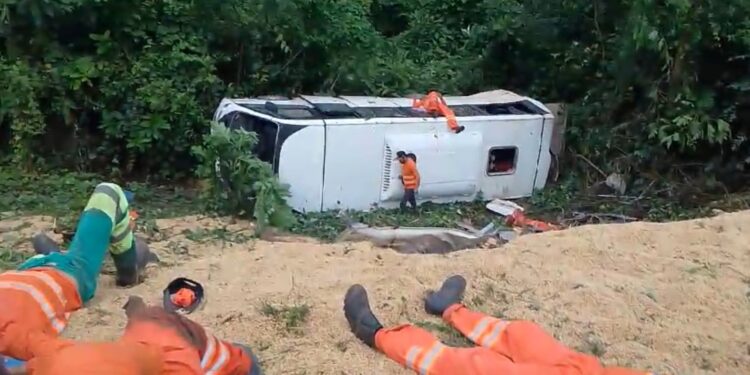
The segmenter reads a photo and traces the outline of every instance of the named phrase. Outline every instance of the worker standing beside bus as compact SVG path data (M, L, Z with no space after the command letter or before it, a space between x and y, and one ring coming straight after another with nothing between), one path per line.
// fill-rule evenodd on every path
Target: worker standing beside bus
M405 210L408 202L411 206L413 211L417 211L416 192L419 187L421 178L416 166L416 156L410 158L409 156L414 154L407 155L404 151L397 151L397 158L401 164L401 169L402 169L400 178L404 187L404 194L401 200L400 205L401 210Z

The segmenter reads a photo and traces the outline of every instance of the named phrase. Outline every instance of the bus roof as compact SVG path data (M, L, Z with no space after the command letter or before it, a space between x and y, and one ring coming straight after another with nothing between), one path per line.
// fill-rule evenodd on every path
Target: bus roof
M412 109L412 98L396 98L361 96L325 96L304 95L292 98L275 96L264 97L228 99L234 103L245 108L278 118L299 120L388 117L425 117L426 113ZM505 90L495 90L468 96L444 96L445 101L454 111L457 117L532 114L546 114L550 111L540 103L530 98L521 96ZM415 94L414 98L420 97Z

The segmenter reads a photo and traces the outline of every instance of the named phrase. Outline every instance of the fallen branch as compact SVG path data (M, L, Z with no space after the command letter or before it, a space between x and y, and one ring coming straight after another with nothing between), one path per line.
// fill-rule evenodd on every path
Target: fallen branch
M561 222L567 224L571 223L580 225L581 224L585 224L592 223L592 219L597 221L598 223L607 222L630 222L639 221L639 219L637 218L625 215L613 213L589 213L574 211L573 213L573 217L561 220L563 221Z
M640 199L639 197L631 196L620 195L610 194L599 194L595 196L601 198L608 198L626 200L636 200Z
M590 160L584 156L579 154L576 154L576 158L577 157L581 159L587 163L598 172L606 179L608 176L604 171L597 166Z

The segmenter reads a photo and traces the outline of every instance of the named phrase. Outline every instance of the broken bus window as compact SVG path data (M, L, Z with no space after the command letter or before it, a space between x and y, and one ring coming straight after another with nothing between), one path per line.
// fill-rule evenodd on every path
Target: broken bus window
M511 174L515 172L517 157L517 147L498 147L490 150L488 159L487 172L488 175L494 175Z

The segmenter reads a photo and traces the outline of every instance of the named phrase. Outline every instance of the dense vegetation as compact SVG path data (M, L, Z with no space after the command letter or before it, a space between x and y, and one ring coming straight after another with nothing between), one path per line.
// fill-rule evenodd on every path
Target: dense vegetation
M286 203L288 188L284 186L275 178L271 165L259 159L247 151L253 149L257 142L257 134L239 129L233 130L214 122L212 132L206 135L202 145L192 147L199 164L195 175L207 182L203 200L208 203L211 211L218 213L250 217L254 218L261 233L268 225L280 228L288 228L294 225L296 220L291 209Z
M568 143L571 150L609 171L673 169L673 157L714 177L736 176L750 162L748 132L750 117L750 0L625 0L239 0L1 0L0 9L0 149L5 160L27 168L62 167L111 175L181 177L194 170L196 160L190 149L199 144L210 127L208 120L219 99L225 95L320 93L394 95L436 89L453 94L503 87L548 101L573 104Z

